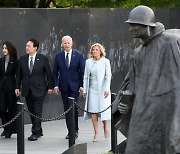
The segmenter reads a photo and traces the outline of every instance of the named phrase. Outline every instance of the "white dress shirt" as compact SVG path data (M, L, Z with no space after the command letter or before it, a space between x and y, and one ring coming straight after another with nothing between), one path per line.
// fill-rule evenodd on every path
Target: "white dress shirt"
M72 52L72 48L69 52L65 51L65 60L66 58L67 53L69 53L68 58L69 56L69 67L70 65Z
M32 56L29 55L29 63L28 61L29 65L29 69L30 67L31 56L32 58L33 56L33 67L34 65L35 59L37 52Z

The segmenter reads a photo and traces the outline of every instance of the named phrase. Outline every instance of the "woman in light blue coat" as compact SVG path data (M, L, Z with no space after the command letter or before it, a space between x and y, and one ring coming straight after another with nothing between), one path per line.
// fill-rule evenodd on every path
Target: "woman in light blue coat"
M92 113L93 114L84 113L84 119L87 119L92 118L92 121L94 129L94 137L93 141L96 142L98 139L98 116L100 116L103 123L104 129L104 134L105 138L107 138L109 134L108 129L108 125L107 120L111 120L111 110L110 108L104 112L100 114L97 113L105 109L109 106L111 105L111 95L110 91L111 75L111 71L110 62L109 60L105 58L106 53L104 48L101 44L97 43L96 43L91 46L90 53L90 58L86 60L85 71L84 75L83 88L83 95L86 99L85 110L86 110Z

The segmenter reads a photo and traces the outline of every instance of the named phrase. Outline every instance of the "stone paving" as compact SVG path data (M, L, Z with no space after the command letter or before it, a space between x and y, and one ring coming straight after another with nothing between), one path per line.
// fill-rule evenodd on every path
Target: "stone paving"
M44 122L42 123L43 127L43 132L44 136L40 138L36 141L29 141L28 142L27 137L31 135L31 124L26 124L25 127L25 154L58 154L62 153L67 150L69 146L69 144L68 140L64 138L67 134L67 130L65 124L65 120L63 119L61 120L54 121L48 122ZM107 154L108 152L111 148L111 135L110 137L106 139L104 138L103 127L102 123L99 120L99 135L98 142L92 142L93 140L93 129L91 120L88 120L84 121L82 117L79 117L79 136L76 140L76 144L87 143L87 153L90 154ZM6 139L2 137L0 137L0 154L17 154L17 135L13 134L10 139ZM125 138L119 131L118 134L118 144L122 142ZM0 134L3 130L1 127L0 132ZM109 122L109 129L110 127L110 120Z

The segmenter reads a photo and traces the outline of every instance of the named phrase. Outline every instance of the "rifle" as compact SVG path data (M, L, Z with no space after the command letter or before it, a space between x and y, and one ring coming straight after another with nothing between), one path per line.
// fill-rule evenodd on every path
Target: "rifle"
M123 91L128 87L129 83L129 72L128 72L123 81L122 85L120 86L120 90L119 90L117 95L114 101L113 100L112 113L113 114L118 110L118 106L122 98L122 91Z
M123 81L123 82L117 95L113 103L112 110L112 116L114 121L115 127L118 130L126 137L127 137L127 133L129 125L131 115L131 111L133 104L134 95L130 91L126 91L127 86L128 88L129 82L129 74L128 72L124 80ZM120 102L121 102L128 105L129 109L130 108L128 113L126 114L121 114L118 109L118 106Z

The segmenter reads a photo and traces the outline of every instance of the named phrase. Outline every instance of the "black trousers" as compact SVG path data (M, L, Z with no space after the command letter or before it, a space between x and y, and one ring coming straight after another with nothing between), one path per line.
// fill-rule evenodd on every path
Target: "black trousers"
M63 100L64 110L65 111L69 109L68 98L68 97L72 97L75 98L75 102L79 101L78 100L79 92L73 91L70 89L70 86L68 92L61 92L62 100ZM75 131L78 131L79 130L78 123L78 109L79 108L75 107ZM66 123L68 131L69 131L69 125L70 127L69 121L70 115L69 117L69 112L66 114L65 115Z
M31 90L29 90L29 93L27 97L25 97L28 109L31 113L41 118L42 116L43 103L45 96L43 97L34 97L32 94ZM32 130L32 134L41 134L42 132L41 120L32 116L29 117L31 117L32 127L31 132Z
M10 90L12 91L6 90L5 86L4 88L0 90L0 117L2 121L2 123L3 125L10 121L10 120L14 118L17 113L17 99L15 95L15 90ZM12 134L10 133L15 133L17 132L16 127L17 129L16 125L16 121L13 122L5 127L4 129L7 133Z

